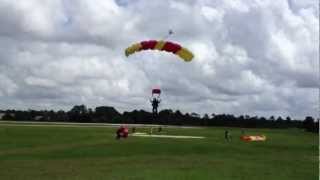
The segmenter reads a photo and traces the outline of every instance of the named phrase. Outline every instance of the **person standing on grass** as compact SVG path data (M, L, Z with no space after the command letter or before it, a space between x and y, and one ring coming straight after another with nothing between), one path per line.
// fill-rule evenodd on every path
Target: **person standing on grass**
M230 141L231 141L231 135L229 131L227 130L226 129L224 135L225 133L225 140Z
M133 127L132 129L132 133L135 133L136 131L136 127Z

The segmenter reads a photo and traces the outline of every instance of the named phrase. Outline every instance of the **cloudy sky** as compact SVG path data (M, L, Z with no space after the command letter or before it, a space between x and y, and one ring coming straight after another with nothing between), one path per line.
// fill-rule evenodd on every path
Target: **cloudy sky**
M302 118L308 115L317 116L319 105L318 100L319 74L319 13L318 0L164 0L0 0L0 109L59 109L68 110L77 104L85 104L89 107L104 105L113 106L120 111L138 109L152 110L148 101L153 87L159 87L163 90L161 109L170 108L184 112L245 114L263 116L288 116ZM126 58L123 50L133 43L144 40L164 38L170 28L175 33L167 39L181 44L191 50L195 56L193 62L185 63L173 54L156 51L140 52Z

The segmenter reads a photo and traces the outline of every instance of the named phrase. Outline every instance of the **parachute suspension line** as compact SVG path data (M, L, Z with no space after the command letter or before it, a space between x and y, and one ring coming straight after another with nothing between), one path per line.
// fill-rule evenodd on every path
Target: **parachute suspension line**
M167 40L166 39L170 37L168 36L170 36L174 33L170 28L168 32L168 33L163 40ZM170 63L169 67L170 65L169 70L170 72L173 68L174 66L174 63Z

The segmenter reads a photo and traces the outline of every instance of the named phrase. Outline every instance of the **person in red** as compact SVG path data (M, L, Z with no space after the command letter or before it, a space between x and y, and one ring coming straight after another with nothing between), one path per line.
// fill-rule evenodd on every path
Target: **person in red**
M127 128L123 126L119 126L121 127L117 129L116 134L116 139L125 138L129 137L128 136L129 131L128 128Z
M129 131L127 127L124 127L123 132L123 138L127 138L129 133Z
M120 139L121 137L123 127L121 125L121 127L117 129L116 134L116 139Z

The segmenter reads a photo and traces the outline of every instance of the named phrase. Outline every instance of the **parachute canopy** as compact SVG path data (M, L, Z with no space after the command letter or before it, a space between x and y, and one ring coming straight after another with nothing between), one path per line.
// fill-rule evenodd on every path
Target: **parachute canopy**
M152 89L152 94L161 94L161 90L157 88L158 89Z
M134 44L129 47L125 50L125 54L127 57L132 54L139 51L144 50L149 50L147 49L153 50L157 50L169 52L173 53L177 55L185 61L188 62L192 60L194 56L192 53L192 52L176 43L174 43L169 41L165 41L159 40L161 41L153 40L149 40L147 41L143 41L139 43Z
M255 135L257 136L249 135L244 135L240 137L241 140L246 141L266 141L267 137L266 139L266 136L262 135Z

